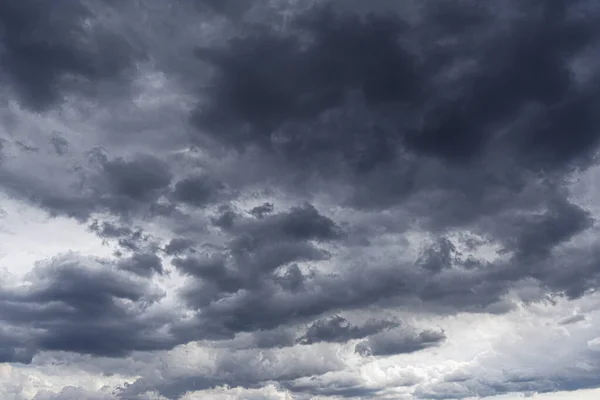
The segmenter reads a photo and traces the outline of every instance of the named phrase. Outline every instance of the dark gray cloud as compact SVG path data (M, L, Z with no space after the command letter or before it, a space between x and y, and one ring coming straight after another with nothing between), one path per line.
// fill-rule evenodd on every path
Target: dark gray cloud
M528 19L511 21L510 32L500 32L476 48L476 54L465 54L467 47L478 46L462 36L469 30L483 30L491 18L483 8L467 3L452 6L445 2L447 10L441 10L432 3L431 19L426 17L422 24L438 23L431 33L438 40L448 38L463 39L448 48L413 48L422 45L397 16L373 16L364 19L337 13L330 7L300 18L295 29L311 38L307 44L294 35L284 35L274 30L265 30L234 40L223 50L201 49L198 55L215 66L219 74L209 98L210 104L198 111L196 122L221 141L237 146L257 145L270 150L280 150L285 156L304 162L322 157L340 157L358 171L368 172L379 164L403 159L405 152L429 155L454 163L472 162L485 156L489 149L508 151L529 169L563 166L582 157L597 140L593 123L597 92L578 87L565 61L595 40L592 20L567 19L567 11L549 11L553 7L545 3L527 8ZM345 97L357 90L372 118L350 135L345 128L312 123L343 106ZM466 71L460 82L460 93L449 93L445 99L431 92L451 89L452 80L431 88L437 77L464 56L476 63L475 72ZM403 117L409 119L401 110L407 108L418 116L420 127L387 119L384 106L397 108ZM497 130L518 118L529 120L525 130L514 129L516 136L498 136ZM567 143L560 139L566 128L574 137ZM400 39L417 41L411 48ZM531 103L536 109L531 116L527 109ZM279 129L286 124L291 124L288 129Z
M319 248L317 243L334 242L342 238L343 232L332 220L322 215L309 203L283 212L271 214L262 218L249 218L229 210L232 216L230 224L220 226L222 230L229 234L230 240L226 248L221 250L208 250L191 256L174 258L173 264L182 273L198 278L197 282L185 290L184 297L189 304L208 306L212 301L216 301L223 292L245 297L265 296L262 291L276 289L294 292L302 286L303 274L294 263L325 260L331 257L326 250ZM260 321L253 321L240 310L233 315L223 315L224 320L219 322L235 330L277 327L280 322L266 311L265 318ZM219 318L215 315L214 324ZM260 302L267 301L268 296Z
M3 329L0 335L0 362L5 363L21 363L26 364L31 363L36 350L32 344L27 341L23 341L23 339L20 335L18 329L4 328ZM14 333L9 331L14 330Z
M456 248L452 242L442 237L438 242L427 248L423 253L418 263L421 267L434 272L439 272L443 269L452 267L453 262L455 262Z
M525 257L539 255L547 252L555 246L569 239L574 235L584 230L592 225L593 221L588 212L571 203L561 203L554 206L540 216L534 216L530 219L524 218L520 232L517 251L521 257Z
M10 198L44 210L53 218L73 218L98 236L116 255L111 259L66 255L41 263L26 277L30 285L0 288L0 361L30 363L42 352L59 351L122 358L137 353L169 351L196 341L216 352L216 370L201 376L146 375L114 395L135 399L154 389L168 398L221 385L257 388L272 380L301 396L373 397L387 388L340 375L344 363L330 353L316 364L290 361L307 352L327 349L361 339L351 357L361 362L421 351L444 344L445 330L417 330L381 316L386 309L433 317L508 312L518 298L527 305L553 296L578 300L599 289L599 247L589 243L596 232L594 207L574 191L574 183L598 165L600 89L596 51L600 41L600 9L589 1L509 1L501 4L451 0L419 2L336 0L309 2L213 0L175 1L166 6L150 2L28 1L0 3L0 83L7 95L0 107L0 190ZM415 397L446 398L571 388L563 377L538 375L528 381L509 378L486 382L471 378L419 386ZM72 398L88 394L67 388L58 394L38 394L39 398ZM555 321L565 329L582 326L580 315ZM420 380L414 377L393 384L415 386ZM578 386L600 385L593 378Z
M164 252L169 255L178 255L186 250L190 249L194 243L190 239L182 238L172 238L169 242L164 248Z
M146 253L138 253L128 258L120 260L119 267L123 269L137 274L143 276L149 276L155 273L163 275L164 271L161 259L156 254Z
M89 226L89 229L105 241L116 240L117 244L123 249L129 251L137 251L144 248L153 246L152 245L151 237L138 228L134 229L127 226L116 223L105 221L101 222L95 219Z
M196 118L197 124L215 134L218 140L236 146L255 144L267 149L279 148L286 156L298 161L333 156L341 156L349 161L355 160L357 168L371 168L370 163L381 163L392 157L395 138L387 138L384 130L376 126L363 134L357 133L342 139L344 133L332 129L327 136L320 135L318 126L311 133L310 126L291 126L286 136L279 138L274 136L282 125L317 117L323 112L341 105L347 92L354 89L362 90L369 104L410 99L412 89L419 81L412 58L395 42L402 31L402 23L395 18L366 22L354 19L346 20L326 11L301 20L300 26L315 38L308 48L304 49L299 38L279 35L275 32L258 32L247 37L233 40L228 48L223 50L199 49L198 56L216 66L220 74L209 106L198 111ZM248 124L247 132L242 127Z
M17 198L40 207L54 216L66 216L75 218L83 222L88 221L95 213L109 213L118 218L127 219L140 214L150 213L153 207L160 207L158 200L168 193L172 177L169 165L158 157L143 153L135 153L126 158L119 157L109 158L105 148L94 147L80 156L71 168L62 171L64 180L53 181L54 176L44 180L33 174L28 174L29 170L4 170L0 178L5 191Z
M63 137L59 135L56 135L51 137L50 142L52 145L56 154L61 156L66 154L68 151L68 141Z
M168 187L172 178L168 165L156 157L148 155L143 155L132 160L124 160L120 158L105 162L103 166L103 177L107 180L108 189L118 198L124 198L136 201L143 201L155 196L159 191Z
M400 325L396 322L390 321L382 321L370 320L361 326L353 326L344 318L338 315L335 315L329 318L318 320L311 324L304 335L298 341L302 344L311 344L321 342L346 342L355 339L360 339L365 337Z
M232 18L239 18L251 8L251 4L242 0L196 0L195 3L202 9L203 7L207 9L222 15Z
M429 347L438 345L446 339L446 334L442 331L426 330L419 333L413 332L397 331L392 330L369 337L367 340L356 345L355 351L362 356L386 356L398 354L409 353L425 349Z
M22 355L22 351L30 351L31 355L40 350L56 350L106 356L122 356L134 350L148 350L173 347L173 340L168 336L162 336L155 330L166 322L159 317L153 320L144 319L144 310L161 298L161 292L149 282L136 279L131 275L117 271L99 261L85 259L71 255L65 255L35 268L30 277L31 287L13 290L3 289L1 294L2 322L10 330L26 332L13 338L12 361L31 361Z
M254 240L262 242L272 240L291 240L298 241L309 240L322 241L335 240L341 238L343 233L333 220L320 214L318 210L307 201L306 203L293 207L286 211L274 214L270 214L268 217L260 219L247 219L231 210L227 210L224 212L231 216L231 223L222 227L225 231L239 235L244 235L251 236Z
M197 207L204 206L216 200L218 193L224 189L223 183L209 179L209 177L200 175L186 178L176 183L174 189L173 195L175 200L182 203Z
M291 330L277 329L276 330L266 331L258 331L253 333L253 344L258 348L277 348L284 347L293 346L295 342L294 334Z
M249 213L257 218L262 218L266 215L272 212L273 212L274 208L273 204L266 202L268 203L263 203L262 205L254 207L249 211Z
M85 25L86 19L92 19L96 16L83 2L77 1L69 2L47 3L34 0L21 2L4 2L0 8L0 18L2 55L0 61L2 72L0 76L4 84L14 91L22 104L35 110L43 111L63 100L63 96L74 91L83 94L100 81L124 78L126 73L143 54L131 41L107 30L97 29L92 25Z

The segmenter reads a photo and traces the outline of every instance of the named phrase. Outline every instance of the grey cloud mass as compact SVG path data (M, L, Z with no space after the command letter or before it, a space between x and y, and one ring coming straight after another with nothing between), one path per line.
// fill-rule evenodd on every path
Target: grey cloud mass
M143 52L131 45L131 41L100 25L86 24L86 19L93 18L94 11L83 2L66 2L62 1L52 5L35 0L22 2L3 2L0 6L3 54L1 59L3 80L23 104L36 110L46 110L72 91L84 93L103 81L117 80L125 77L128 69L133 68L136 59L143 56Z
M443 331L437 331L427 330L419 333L388 332L371 336L367 341L357 344L355 351L360 354L366 356L388 355L414 352L437 344L441 342L446 338Z
M323 341L328 342L345 342L352 339L359 339L377 333L381 331L399 325L391 321L378 321L370 320L362 326L353 326L344 318L338 315L326 319L317 320L309 326L305 335L298 340L303 344L311 344Z
M323 399L465 399L470 397L600 388L600 369L594 344L600 328L594 315L600 279L600 248L597 241L600 196L596 189L600 143L600 7L591 0L512 0L503 2L359 0L178 0L174 1L0 0L0 193L7 210L0 219L0 279L0 364L0 395L20 399L194 399L198 398ZM36 390L9 383L22 367L50 382L51 365L97 377L79 384L75 374ZM560 370L543 361L550 351L547 342L559 348ZM542 338L532 340L536 322ZM508 344L500 336L519 338Z
M169 338L161 336L155 329L160 327L160 317L153 321L144 321L143 311L162 296L160 290L149 282L105 267L101 261L89 260L73 255L68 255L48 261L48 265L38 265L30 275L31 287L15 290L3 290L2 296L3 312L2 321L7 330L19 333L15 339L13 359L20 357L19 348L29 351L52 350L71 351L87 354L118 356L138 348L154 349L169 346Z

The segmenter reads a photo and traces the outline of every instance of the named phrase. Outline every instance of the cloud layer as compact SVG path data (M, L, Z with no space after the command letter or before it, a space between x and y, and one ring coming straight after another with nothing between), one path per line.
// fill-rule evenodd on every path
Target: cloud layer
M600 9L593 1L533 0L483 4L467 0L408 2L385 0L238 1L48 1L0 2L0 84L6 95L0 105L0 187L8 208L1 215L0 235L9 243L43 243L63 234L67 242L32 263L16 245L1 246L0 357L3 398L47 400L66 399L298 399L373 398L464 399L473 397L600 388L597 316L600 248L595 241L600 198L594 187L598 169L600 87L598 61ZM39 212L43 217L42 228L23 229Z

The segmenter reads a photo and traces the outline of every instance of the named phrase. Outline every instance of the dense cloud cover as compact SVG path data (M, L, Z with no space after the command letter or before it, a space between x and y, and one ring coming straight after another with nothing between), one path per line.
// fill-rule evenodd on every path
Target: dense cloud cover
M20 399L170 399L221 398L265 399L354 398L449 399L600 387L597 320L600 250L595 237L600 198L594 187L600 143L600 7L589 0L434 1L354 0L178 0L174 1L0 0L0 84L5 95L0 103L0 193L18 211L1 212L2 230L16 242L41 235L8 223L26 224L29 210L44 213L48 241L65 234L69 243L26 267L11 266L16 256L1 259L0 301L0 383L17 381L22 368L56 383L36 390L9 382L0 397ZM48 369L55 364L65 370L61 378ZM74 225L72 233L59 230L65 220ZM108 251L90 253L96 240ZM561 364L543 361L558 346L554 356ZM17 253L8 245L1 255Z

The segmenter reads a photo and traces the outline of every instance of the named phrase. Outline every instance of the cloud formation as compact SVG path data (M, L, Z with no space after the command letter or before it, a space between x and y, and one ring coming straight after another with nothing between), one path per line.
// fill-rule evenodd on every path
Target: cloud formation
M9 367L5 381L19 381L20 367L54 384L44 388L15 383L0 394L20 399L118 399L267 398L279 399L390 398L447 399L600 387L596 311L600 249L595 241L600 198L593 185L598 173L600 87L598 61L600 9L590 0L532 0L485 4L460 0L404 2L390 0L228 1L48 2L31 0L0 3L0 84L6 96L0 105L0 193L17 206L0 215L0 239L13 244L40 233L26 228L32 211L44 213L47 232L70 220L90 236L53 230L69 237L69 244L53 247L36 238L44 256L34 263L10 244L0 248L0 361ZM560 370L535 359L550 355L551 343L564 343ZM98 378L80 385L66 384L57 373L74 374L76 369ZM92 254L92 241L107 251Z

